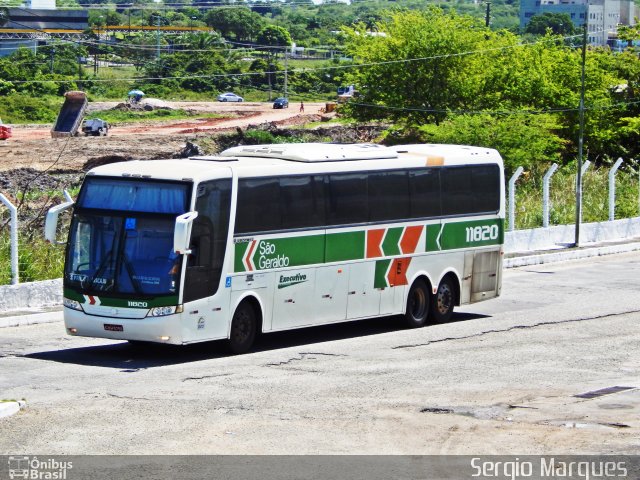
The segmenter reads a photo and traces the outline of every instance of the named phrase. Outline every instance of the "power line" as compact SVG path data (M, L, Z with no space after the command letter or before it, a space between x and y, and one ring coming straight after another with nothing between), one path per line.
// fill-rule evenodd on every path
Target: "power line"
M362 103L350 101L350 104L362 107L396 111L426 113L439 113L461 115L534 115L560 113L578 112L580 108L555 108L536 110L529 109L513 110L462 110L440 109L432 109L420 107L398 107L386 105ZM600 111L627 107L627 106L640 104L640 100L632 100L625 102L619 102L609 105L594 105L590 107L585 107L585 111Z

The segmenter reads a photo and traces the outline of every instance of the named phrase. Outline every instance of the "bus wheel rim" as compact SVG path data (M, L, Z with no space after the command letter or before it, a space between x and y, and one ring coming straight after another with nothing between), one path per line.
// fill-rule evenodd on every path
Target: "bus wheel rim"
M450 286L447 284L442 284L438 290L437 299L437 307L438 311L442 314L446 314L449 310L451 305L452 299L452 292Z
M413 293L412 297L411 306L411 313L414 318L419 319L423 317L425 313L426 309L426 295L422 289L416 289Z

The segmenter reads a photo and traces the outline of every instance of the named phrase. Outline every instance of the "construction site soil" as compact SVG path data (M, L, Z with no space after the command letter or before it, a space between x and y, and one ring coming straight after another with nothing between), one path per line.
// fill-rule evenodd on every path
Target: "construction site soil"
M216 118L202 118L113 124L107 137L94 137L76 136L64 138L50 138L51 125L13 125L13 137L0 143L0 191L13 200L25 192L46 191L50 192L78 186L86 171L96 166L120 161L182 158L202 154L214 154L225 148L249 142L245 136L246 130L258 129L265 130L277 136L302 138L306 141L363 142L373 141L381 133L381 126L346 126L333 122L334 114L323 114L324 104L316 103L306 104L303 112L296 104L287 109L275 110L270 103L175 102L147 99L142 103L146 110L160 108L179 109L195 115L216 114ZM117 102L98 102L89 104L88 113L121 108ZM299 128L310 122L325 122L312 129Z

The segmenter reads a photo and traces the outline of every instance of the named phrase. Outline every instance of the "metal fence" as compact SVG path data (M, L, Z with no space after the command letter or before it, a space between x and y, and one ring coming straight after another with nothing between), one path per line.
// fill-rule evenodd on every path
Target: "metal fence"
M511 231L515 230L516 209L516 185L519 178L525 169L518 167L508 181L508 210L507 208L508 225L507 230ZM546 171L543 177L542 214L542 225L544 228L549 227L549 221L551 206L549 197L550 193L550 183L552 178L558 167L554 162ZM616 200L616 174L623 163L623 158L618 158L608 173L608 220L612 222L615 218ZM583 164L581 173L583 178L591 163L587 160ZM640 170L639 168L638 210L640 213ZM631 162L634 162L632 158Z

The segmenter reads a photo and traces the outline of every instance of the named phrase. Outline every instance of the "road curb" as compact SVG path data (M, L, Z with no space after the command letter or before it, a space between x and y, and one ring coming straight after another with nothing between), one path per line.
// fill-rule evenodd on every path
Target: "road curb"
M36 324L57 322L63 320L63 311L61 310L54 311L43 313L22 313L18 315L2 317L0 317L0 328L7 327L16 327Z
M640 250L640 242L629 243L583 248L575 248L554 252L540 252L532 254L523 254L503 259L503 268L511 268L561 262L614 254L625 253Z

